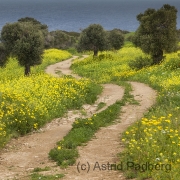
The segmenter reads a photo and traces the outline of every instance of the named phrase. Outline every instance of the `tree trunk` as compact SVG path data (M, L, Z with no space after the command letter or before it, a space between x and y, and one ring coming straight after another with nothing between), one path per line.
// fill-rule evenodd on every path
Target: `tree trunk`
M95 45L94 50L94 56L98 56L98 49Z
M153 60L153 64L159 64L163 58L163 51L162 50L158 50L156 54L152 55Z
M25 64L27 65L25 65L25 70L24 74L25 76L29 76L30 74L30 65Z

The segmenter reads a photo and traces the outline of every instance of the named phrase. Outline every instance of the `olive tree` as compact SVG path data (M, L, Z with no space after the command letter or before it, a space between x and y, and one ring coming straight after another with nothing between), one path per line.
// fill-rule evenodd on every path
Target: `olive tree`
M101 25L97 24L90 24L86 29L82 30L81 34L80 35L78 46L78 51L82 51L87 50L92 51L94 52L94 56L97 56L99 51L103 51L103 50L107 49L107 43L106 32Z
M44 38L42 32L31 23L29 22L17 22L15 23L7 24L2 28L1 35L1 40L4 45L6 51L6 55L8 56L12 56L16 57L18 61L21 66L24 66L25 70L24 73L27 77L30 73L30 67L36 65L40 64L42 60L42 55L44 48Z
M124 37L122 33L118 30L117 29L113 29L113 30L109 32L108 37L109 43L112 48L116 50L120 49L123 45L124 43Z
M71 47L75 44L76 41L74 37L69 35L64 32L60 30L58 30L50 32L51 38L52 38L51 41L51 47L59 49L67 49Z
M135 34L134 39L133 41L136 46L141 48L144 52L150 54L153 60L153 64L158 64L163 58L163 53L166 52L172 52L176 50L177 44L177 33L176 29L177 9L173 6L171 6L167 4L166 4L161 7L161 8L157 10L153 9L148 9L142 14L137 15L137 19L140 23L140 25Z
M45 24L43 24L39 21L38 20L31 17L26 17L18 19L18 22L23 22L21 23L27 22L32 23L34 27L41 31L43 33L44 39L44 44L45 48L49 48L50 44L51 44L50 40L52 40L48 37L50 37L50 33L48 31L48 26Z

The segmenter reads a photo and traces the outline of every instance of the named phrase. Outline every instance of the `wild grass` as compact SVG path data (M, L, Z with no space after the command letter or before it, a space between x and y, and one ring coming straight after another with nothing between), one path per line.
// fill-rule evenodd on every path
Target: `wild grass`
M102 102L100 102L97 107L96 111L97 111L101 109L106 106L106 103Z
M33 173L31 176L31 180L58 180L64 177L64 175L62 174L48 175L44 175L37 173Z

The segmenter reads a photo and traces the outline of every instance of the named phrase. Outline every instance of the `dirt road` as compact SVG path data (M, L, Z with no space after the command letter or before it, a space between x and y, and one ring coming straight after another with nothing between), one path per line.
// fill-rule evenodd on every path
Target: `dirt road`
M87 146L79 147L79 152L80 156L75 165L63 170L56 166L56 163L48 159L48 152L55 146L57 141L61 140L70 130L72 126L71 126L76 117L85 117L78 111L76 112L72 110L67 113L63 118L56 119L49 123L38 131L17 139L12 139L0 153L0 174L1 180L13 179L24 180L28 179L27 175L31 173L34 168L39 167L43 168L47 166L50 167L50 171L44 172L44 174L49 174L64 173L65 177L62 179L91 180L101 180L120 179L124 179L123 175L118 171L101 171L97 168L93 169L98 161L99 165L110 163L119 163L119 160L116 155L123 149L120 139L121 133L131 124L143 116L144 112L154 104L156 96L156 92L148 86L144 84L135 82L130 82L133 88L133 94L136 100L140 101L140 105L125 105L122 110L123 112L120 117L121 121L114 124L108 127L102 128L95 134L95 138L90 141ZM86 117L90 117L93 113L97 113L96 109L99 102L106 102L106 107L114 103L118 100L122 99L125 90L121 87L113 84L103 84L103 93L99 95L97 100L94 105L84 105L83 107L87 113ZM76 56L67 60L50 66L46 70L46 72L57 77L59 76L55 73L60 70L62 74L72 75L76 78L82 78L77 75L73 74L70 68L72 61ZM88 166L88 162L91 168L89 172L83 171L78 172L77 165L78 163L84 167Z

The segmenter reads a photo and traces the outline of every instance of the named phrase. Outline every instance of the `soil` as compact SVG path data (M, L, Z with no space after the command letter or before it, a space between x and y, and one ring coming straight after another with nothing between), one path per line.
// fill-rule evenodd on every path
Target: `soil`
M85 104L82 108L86 111L86 115L80 110L74 110L68 111L64 117L55 119L37 131L22 137L19 137L10 141L0 152L0 180L16 179L21 180L29 180L28 175L31 175L33 169L38 167L42 168L46 167L50 167L49 171L42 172L42 174L56 174L61 173L65 174L64 180L76 179L77 180L96 180L125 179L122 173L118 171L108 169L108 163L113 164L119 163L120 159L116 155L123 150L123 145L120 138L121 137L121 133L125 131L127 127L142 117L155 102L156 96L156 92L148 86L144 84L136 82L130 82L133 88L132 94L134 95L135 99L139 101L140 105L128 105L123 106L121 115L113 125L101 128L95 135L95 138L88 142L86 146L82 146L78 148L80 156L77 160L75 165L71 166L66 169L60 169L56 164L48 158L49 151L55 146L57 141L59 141L71 130L73 121L78 117L89 117L96 113L101 111L122 98L124 94L124 89L118 85L110 84L103 84L103 92L98 97L97 101L92 105ZM78 79L82 78L77 75L73 74L69 67L74 59L78 57L74 56L73 58L49 66L46 70L46 72L57 77L61 76L55 73L61 71L62 74L71 75ZM98 111L96 111L97 107L100 102L105 102L106 106ZM106 165L106 169L100 171L102 164Z

